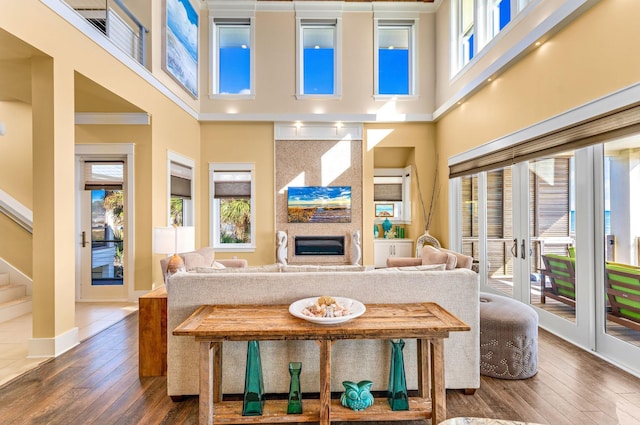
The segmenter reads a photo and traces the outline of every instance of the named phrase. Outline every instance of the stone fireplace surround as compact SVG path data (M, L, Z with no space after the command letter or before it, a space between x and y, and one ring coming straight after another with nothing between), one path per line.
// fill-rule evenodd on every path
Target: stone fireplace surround
M276 232L283 231L287 234L287 264L351 264L351 234L357 230L362 231L362 140L343 140L275 140ZM351 223L287 223L287 186L351 186ZM339 255L295 255L295 241L298 236L311 237L344 237L344 255ZM326 175L335 175L335 178L328 182ZM332 157L337 157L337 160L331 160Z

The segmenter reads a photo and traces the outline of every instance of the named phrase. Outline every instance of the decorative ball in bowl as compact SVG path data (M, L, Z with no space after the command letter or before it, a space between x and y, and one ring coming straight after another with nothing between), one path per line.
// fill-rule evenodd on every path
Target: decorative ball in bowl
M342 323L360 316L367 310L361 302L349 298L328 296L317 296L303 299L296 301L289 306L289 312L294 316L314 323L323 324L333 324Z

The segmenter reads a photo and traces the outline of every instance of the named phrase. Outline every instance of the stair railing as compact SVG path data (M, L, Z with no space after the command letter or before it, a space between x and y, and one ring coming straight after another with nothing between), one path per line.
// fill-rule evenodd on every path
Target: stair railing
M0 212L11 219L30 233L33 233L33 214L31 210L26 207L6 192L0 189Z
M75 10L96 28L104 34L112 43L135 59L144 66L146 66L146 35L148 31L140 21L121 0L65 0L67 4Z

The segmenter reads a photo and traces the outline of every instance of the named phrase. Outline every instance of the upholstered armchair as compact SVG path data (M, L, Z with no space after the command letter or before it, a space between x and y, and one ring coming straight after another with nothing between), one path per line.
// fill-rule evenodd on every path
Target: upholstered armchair
M457 268L463 268L472 269L473 257L469 256L442 248L437 248L430 245L425 245L422 249L420 257L389 257L387 260L387 267L400 267L424 265L439 264L445 264L445 269L450 270Z

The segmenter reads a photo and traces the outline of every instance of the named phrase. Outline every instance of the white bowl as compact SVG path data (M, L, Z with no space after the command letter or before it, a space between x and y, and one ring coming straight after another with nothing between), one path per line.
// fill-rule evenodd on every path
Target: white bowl
M289 306L289 312L294 316L314 323L323 324L336 324L345 322L360 316L366 311L366 307L361 302L349 298L339 297L333 297L340 305L349 309L350 313L349 315L337 317L320 317L308 316L302 313L302 312L307 306L315 304L320 296L302 299L294 302Z

